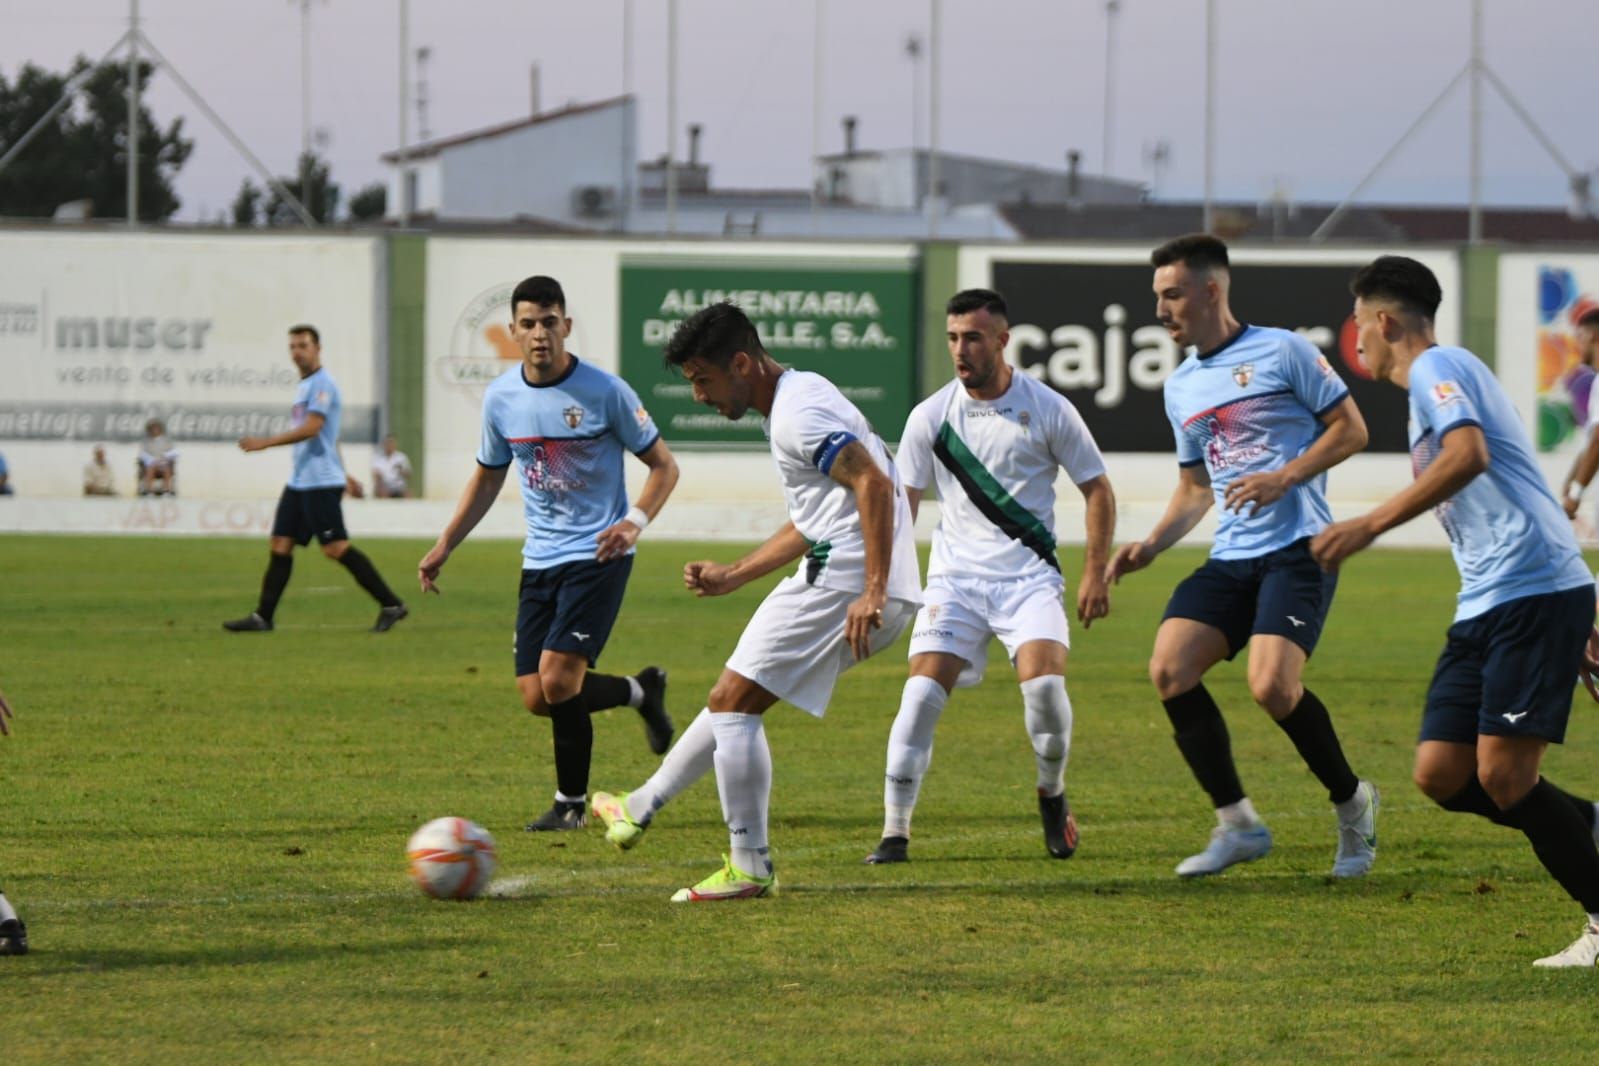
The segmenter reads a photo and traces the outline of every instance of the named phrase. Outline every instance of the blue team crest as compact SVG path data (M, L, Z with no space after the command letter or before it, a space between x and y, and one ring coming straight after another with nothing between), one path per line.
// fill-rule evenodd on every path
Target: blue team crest
M562 410L563 416L569 428L576 429L582 421L585 412L582 407L573 405Z
M1254 369L1252 364L1248 363L1244 363L1233 368L1232 376L1237 385L1241 388L1247 387L1252 379Z

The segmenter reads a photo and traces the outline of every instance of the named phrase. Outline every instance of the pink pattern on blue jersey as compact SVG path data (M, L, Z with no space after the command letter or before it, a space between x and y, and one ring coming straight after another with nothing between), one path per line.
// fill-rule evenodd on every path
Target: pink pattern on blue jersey
M1325 474L1293 487L1284 497L1266 507L1239 512L1226 509L1225 495L1228 485L1239 477L1278 470L1304 453L1325 429L1320 419L1343 402L1349 390L1322 354L1305 339L1287 330L1249 326L1214 352L1190 355L1164 383L1165 408L1174 431L1178 462L1185 467L1205 463L1220 517L1211 553L1217 559L1254 558L1283 548L1324 528L1332 519L1325 497Z

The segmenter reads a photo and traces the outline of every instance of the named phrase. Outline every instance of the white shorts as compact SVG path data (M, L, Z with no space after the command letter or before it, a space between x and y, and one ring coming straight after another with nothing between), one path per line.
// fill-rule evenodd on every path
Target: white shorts
M857 661L843 634L848 607L860 594L808 585L795 576L788 576L771 591L751 617L725 667L817 718L824 715L838 676ZM874 654L893 643L905 631L917 608L915 603L890 598L884 607L882 627L872 631L869 653Z
M1035 576L1009 581L942 575L930 578L912 632L908 656L937 652L955 656L967 662L957 681L957 688L978 685L985 671L989 639L996 636L1002 641L1013 664L1020 646L1034 640L1050 640L1070 648L1068 621L1063 602L1064 585L1057 576Z

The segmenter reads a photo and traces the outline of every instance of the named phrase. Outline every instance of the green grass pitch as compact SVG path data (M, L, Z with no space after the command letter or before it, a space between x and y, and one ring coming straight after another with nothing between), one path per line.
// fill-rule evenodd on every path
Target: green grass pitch
M1204 843L1213 818L1173 745L1144 668L1164 597L1201 556L1179 551L1115 589L1111 618L1075 634L1069 682L1077 719L1067 785L1083 831L1077 857L1054 862L1042 848L1019 695L996 644L984 687L957 693L944 715L906 866L861 866L880 830L884 745L905 673L903 644L846 675L823 722L781 705L767 717L773 757L772 842L784 893L772 901L673 907L668 895L712 871L726 844L713 780L702 781L664 812L636 851L615 853L597 828L565 835L521 832L553 792L548 725L521 711L510 673L518 546L470 541L444 571L442 598L414 593L421 543L369 540L362 545L414 609L389 635L367 633L376 611L343 569L302 551L273 634L227 635L218 623L251 607L266 555L255 541L0 536L0 684L17 710L13 737L0 741L0 883L29 923L33 953L0 960L0 1062L87 1062L898 1062L1589 1061L1599 1055L1592 1015L1599 973L1532 971L1530 960L1566 945L1581 919L1516 834L1431 808L1408 781L1420 701L1452 607L1456 578L1447 554L1376 552L1350 563L1308 682L1328 703L1356 770L1383 789L1379 863L1363 882L1329 882L1335 827L1326 799L1285 738L1249 700L1240 662L1213 674L1246 787L1277 837L1270 857L1212 880L1179 882L1172 866ZM645 541L603 670L667 666L678 725L694 716L767 581L722 600L695 600L681 589L681 563L737 549ZM428 901L404 877L403 844L417 824L448 813L480 821L500 842L499 897L462 904ZM655 766L635 715L625 709L597 717L592 788L627 789ZM1583 698L1549 776L1580 794L1599 794L1599 710Z

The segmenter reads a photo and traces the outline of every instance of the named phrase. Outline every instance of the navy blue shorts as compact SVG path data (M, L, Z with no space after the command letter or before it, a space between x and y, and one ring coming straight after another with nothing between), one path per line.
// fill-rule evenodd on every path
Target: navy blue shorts
M1429 688L1418 740L1475 744L1479 735L1540 737L1554 743L1563 742L1582 655L1595 617L1595 589L1587 583L1579 588L1512 600L1450 627Z
M618 616L633 563L632 554L611 561L581 560L541 570L522 570L514 650L517 677L538 673L540 654L545 650L582 654L593 667Z
M1210 559L1178 585L1168 603L1163 619L1178 618L1193 620L1215 627L1223 633L1229 646L1228 660L1236 656L1255 634L1277 635L1292 640L1310 655L1317 644L1336 589L1337 575L1322 570L1309 553L1309 537L1281 549L1254 558L1229 560Z
M288 537L302 547L308 545L313 536L323 545L349 539L342 513L342 496L345 489L341 486L309 489L285 488L280 496L271 532L272 537Z

